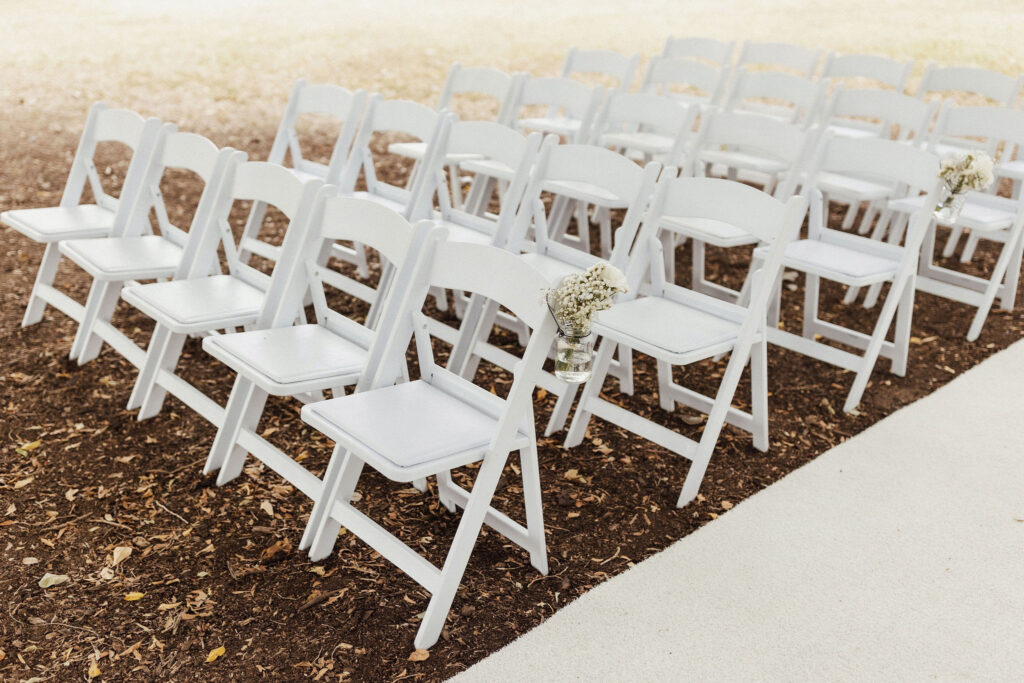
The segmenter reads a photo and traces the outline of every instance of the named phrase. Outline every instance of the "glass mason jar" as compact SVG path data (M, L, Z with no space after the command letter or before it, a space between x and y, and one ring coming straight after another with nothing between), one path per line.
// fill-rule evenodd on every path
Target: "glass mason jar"
M555 375L568 383L578 384L588 381L592 375L594 334L588 329L575 329L567 328L564 332L560 329L556 342L556 353L554 365Z
M940 192L940 199L934 213L939 222L946 224L952 224L956 222L959 217L965 203L967 196L967 192L953 193L951 189L947 183L943 183Z

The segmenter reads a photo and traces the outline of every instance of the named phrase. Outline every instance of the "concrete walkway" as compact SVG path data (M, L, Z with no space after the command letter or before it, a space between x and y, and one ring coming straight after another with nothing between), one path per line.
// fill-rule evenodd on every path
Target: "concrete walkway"
M1024 680L1024 342L1019 342L938 390L823 455L662 552L587 593L529 633L457 677L455 681L735 681Z

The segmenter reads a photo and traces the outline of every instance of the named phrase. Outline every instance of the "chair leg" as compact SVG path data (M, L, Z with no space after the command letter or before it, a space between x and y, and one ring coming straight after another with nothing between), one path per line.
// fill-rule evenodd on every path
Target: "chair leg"
M353 243L353 249L354 253L353 260L357 267L357 271L360 276L364 278L369 278L369 269L365 246L361 243Z
M601 256L606 259L610 258L612 247L612 235L610 211L606 208L602 207L596 209L595 214L599 224L600 232L600 241L601 239L600 250Z
M942 257L947 258L953 256L958 245L959 241L964 229L959 225L952 227L951 232L942 252Z
M854 201L851 201L845 214L841 225L843 230L848 230L853 227L859 207L858 203Z
M745 345L741 342L732 352L698 445L695 451L676 506L683 507L696 497L712 455L723 427L744 367L750 362L752 347L748 341ZM766 344L764 340L759 344Z
M1022 258L1024 254L1024 231L1016 236L1015 242L1016 246L1011 254L1001 298L1000 296L1002 310L1012 311L1015 306L1015 300L1021 268ZM1007 242L1015 241L1011 239Z
M763 340L752 345L750 365L751 369L751 398L753 425L753 444L756 449L763 452L767 451L769 447L768 394L767 359L767 339Z
M140 421L155 416L161 410L167 391L157 382L160 370L173 371L176 366L184 344L187 338L186 334L174 333L167 329L162 348L155 348L156 354L151 358L151 353L147 352L147 357L143 368L149 372L140 371L131 399L138 398L140 410L137 417Z
M55 278L61 257L58 245L55 241L46 245L44 252L22 321L21 326L27 327L41 321L47 303L41 296L40 290L45 286L51 286Z
M620 392L626 395L634 395L633 353L631 348L620 344L618 348L617 357L619 364L619 371L617 375L619 382L619 388Z
M347 502L351 499L363 467L363 461L350 452L345 451L342 447L336 446L326 473L319 498L314 502L314 507L300 542L299 550L309 549L310 561L317 562L327 557L332 551L341 525L331 514L334 503L339 500Z
M267 204L260 201L255 201L252 206L241 236L239 243L239 247L238 258L241 263L248 264L252 256L252 252L245 248L245 244L251 239L257 239L261 227L267 210Z
M576 216L579 241L578 248L586 253L590 253L591 248L590 241L590 221L587 212L587 204L581 201L576 201Z
M560 430L564 427L572 403L576 396L578 388L578 384L572 384L566 383L566 390L558 398L545 430L544 436L546 437Z
M851 389L844 406L844 412L852 412L860 402L881 349L881 347L894 316L906 289L913 291L915 276L911 275L893 283L874 329L870 340L865 352L861 367L857 372ZM913 303L913 297L911 293L909 300L911 310Z
M804 338L813 339L814 331L814 325L818 320L818 316L820 293L820 276L814 275L807 273L805 277L804 308L802 330L802 335Z
M666 282L675 283L675 256L677 243L675 234L669 231L662 231L660 237L664 262L665 274Z
M564 444L568 448L579 445L582 441L587 427L591 418L591 412L586 409L589 401L595 399L599 396L604 383L616 344L606 339L601 342L597 351L592 376L584 386Z
M695 291L707 294L708 290L705 286L705 243L695 238L691 239L692 257L692 272L691 287Z
M907 364L909 359L909 347L911 332L911 326L913 313L914 291L909 288L905 288L897 308L894 341L894 353L891 363L891 372L896 375L902 377L906 375Z
M674 411L676 405L668 390L673 385L672 368L671 364L658 358L656 362L658 385L659 404L662 409L669 412Z
M965 264L970 263L972 259L977 246L979 242L979 233L976 231L971 231L960 258L960 263Z
M548 566L546 550L546 541L544 529L542 498L539 469L539 453L534 439L528 448L519 451L520 458L527 532L530 542L529 552L532 566L543 575L548 575Z
M967 334L968 341L974 342L979 337L992 305L1000 289L1004 285L1003 281L1014 255L1019 253L1018 241L1020 243L1020 236L1012 237L1004 244L998 260L984 291L981 302L973 318ZM1020 268L1018 255L1016 271L1019 272Z
M474 293L465 308L459 330L458 336L451 351L447 365L448 369L463 377L472 379L464 374L468 362L478 337L478 325L486 303L482 297Z
M871 230L871 224L875 216L878 212L877 206L873 203L869 203L862 220L858 228L858 234L865 235Z
M486 513L508 457L497 457L493 454L484 459L442 569L439 588L431 597L414 641L415 648L425 649L437 642L484 520Z
M102 347L102 339L94 333L96 322L109 322L117 305L121 288L121 282L94 280L92 284L83 315L74 339L69 356L70 360L76 360L78 365L81 366L97 357Z
M455 513L457 509L457 504L455 500L449 493L454 486L451 476L451 471L447 470L436 475L439 500L450 513Z
M159 361L166 349L171 332L164 326L158 323L151 336L147 349L146 357L142 365L126 406L126 410L133 410L140 407L147 391L150 383L155 376Z
M477 342L486 342L490 336L498 311L498 304L487 299L480 314L479 321L473 330L470 344L466 351L460 376L470 380L475 377L481 358L472 351Z
M233 480L241 473L247 454L246 450L238 445L239 434L244 428L253 431L257 428L267 399L267 393L255 385L249 378L239 375L236 379L225 411L224 420L216 435L204 471L205 475L219 469L217 483L220 487Z

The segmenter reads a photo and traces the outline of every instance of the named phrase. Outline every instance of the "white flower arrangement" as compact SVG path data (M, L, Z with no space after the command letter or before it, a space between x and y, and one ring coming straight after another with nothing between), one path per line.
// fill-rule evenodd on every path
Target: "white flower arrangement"
M945 182L951 194L959 195L971 190L981 192L988 188L994 180L993 161L989 155L979 150L957 155L949 155L942 160L940 167L939 175Z
M628 291L626 278L620 270L603 261L592 266L582 273L570 275L564 278L558 287L546 291L546 299L548 306L562 333L588 332L594 316L597 312L610 308L615 294Z

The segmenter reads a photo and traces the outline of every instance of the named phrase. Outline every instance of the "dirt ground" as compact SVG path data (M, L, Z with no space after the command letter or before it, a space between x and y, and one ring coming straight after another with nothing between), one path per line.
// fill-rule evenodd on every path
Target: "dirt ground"
M551 571L541 577L518 547L487 531L478 542L442 637L425 661L410 661L412 639L429 596L412 581L348 533L339 538L335 554L316 566L294 549L311 507L303 496L252 460L240 479L220 489L199 474L215 430L173 398L158 417L141 423L124 408L136 371L109 349L82 369L66 360L75 325L50 308L41 325L18 327L42 248L8 229L0 231L0 586L0 680L41 680L438 680L454 674L538 624L580 594L711 521L745 498L1024 335L1024 308L992 314L979 341L966 343L969 308L924 294L917 295L909 375L895 378L881 360L857 417L839 412L852 375L779 349L770 351L771 450L760 454L742 432L726 427L697 501L680 510L673 506L687 468L679 458L595 419L582 447L565 451L559 435L541 441L541 470ZM381 3L309 4L300 11L282 2L74 5L56 2L35 8L0 3L0 103L0 210L56 204L88 102L99 99L158 115L263 159L292 81L301 76L431 102L451 61L552 73L572 43L654 54L667 33L788 40L833 48L979 64L1014 73L1024 57L1011 41L1024 13L1016 2L974 4L967 15L954 3L861 3L844 11L827 2L719 3L639 3L627 12L613 2L527 3L453 2L422 8L388 0ZM369 474L360 488L362 509L440 562L458 520L428 495ZM271 399L260 432L320 474L332 444L303 424L291 399ZM636 393L625 397L609 381L605 397L692 437L700 432L687 412L658 409L653 364L638 356ZM191 340L179 367L181 374L222 402L234 377ZM842 291L826 286L823 313L866 330L877 312L837 303ZM736 282L749 254L711 250L709 277ZM688 386L712 392L725 365L709 361L676 373ZM143 345L153 325L123 304L114 321ZM499 490L498 504L519 517L521 486L511 465ZM58 275L58 286L84 301L89 279L66 263ZM784 297L784 321L799 325L802 281ZM164 190L175 206L194 200L195 187L182 178ZM485 367L476 381L502 394L510 377ZM126 165L111 150L100 166L116 184ZM970 270L990 269L996 252L984 243ZM68 582L44 590L37 585L44 573L68 575ZM538 426L544 425L554 398L538 398ZM689 250L677 253L679 278L688 278ZM312 139L320 152L332 142L321 132Z

